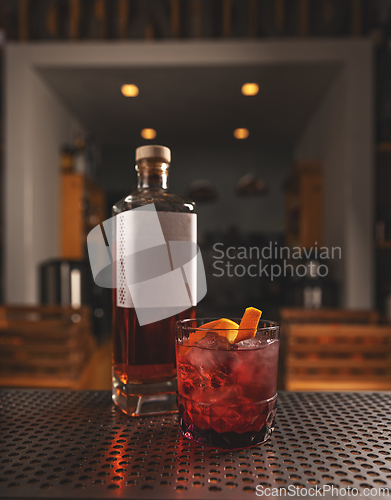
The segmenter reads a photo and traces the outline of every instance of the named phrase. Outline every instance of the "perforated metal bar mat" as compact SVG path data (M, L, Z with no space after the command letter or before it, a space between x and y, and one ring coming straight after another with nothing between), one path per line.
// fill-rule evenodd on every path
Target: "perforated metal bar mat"
M2 390L0 396L0 498L30 499L35 498L125 498L232 499L256 497L256 488L300 488L321 488L327 485L337 488L357 488L361 494L365 488L391 487L391 393L280 393L278 415L273 438L262 446L234 452L223 452L191 443L180 436L176 415L135 419L129 418L114 408L109 392L67 392L39 390Z

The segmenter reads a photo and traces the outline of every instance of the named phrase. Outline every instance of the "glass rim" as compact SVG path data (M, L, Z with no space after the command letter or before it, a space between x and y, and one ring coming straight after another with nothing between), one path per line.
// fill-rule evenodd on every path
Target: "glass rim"
M185 324L191 322L202 321L209 322L223 318L189 318L184 320L179 320L175 322L175 328L180 328L187 331L190 330L209 331L213 329L210 328L203 328L201 324L201 326L192 326ZM263 320L261 317L260 322L267 323L267 326L261 327L257 327L256 332L269 331L276 331L280 329L280 324L276 322L268 320ZM241 318L227 318L240 324ZM227 329L219 328L220 329L212 328L216 331L227 331L232 329ZM247 329L241 328L240 331L253 331L253 329Z

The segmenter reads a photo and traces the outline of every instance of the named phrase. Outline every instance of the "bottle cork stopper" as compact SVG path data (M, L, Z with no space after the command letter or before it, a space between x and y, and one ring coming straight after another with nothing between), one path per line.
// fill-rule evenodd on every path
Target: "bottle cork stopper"
M144 146L136 148L135 158L137 162L143 159L152 158L162 158L165 162L170 163L171 161L171 152L169 148L164 146L158 145L148 145Z

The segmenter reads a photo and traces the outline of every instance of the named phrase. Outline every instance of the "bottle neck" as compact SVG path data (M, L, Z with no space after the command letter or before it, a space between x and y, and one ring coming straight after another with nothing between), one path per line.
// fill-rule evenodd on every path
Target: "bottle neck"
M139 161L136 166L136 170L138 174L138 189L143 189L168 190L168 180L169 164L161 160L155 160L148 159Z

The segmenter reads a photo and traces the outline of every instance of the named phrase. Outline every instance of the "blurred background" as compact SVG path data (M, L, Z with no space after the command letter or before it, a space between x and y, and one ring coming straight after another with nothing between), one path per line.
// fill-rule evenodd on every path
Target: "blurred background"
M111 205L135 189L134 149L143 144L162 144L171 148L170 189L197 202L198 238L206 268L208 294L198 307L197 316L240 316L247 305L261 307L265 318L282 321L283 335L280 386L289 389L391 389L391 68L391 0L0 0L0 185L2 202L0 209L0 386L109 389L110 385L111 291L94 286L87 258L86 236L91 229L111 215ZM300 276L221 276L213 265L218 257L214 244L224 251L230 246L232 264L259 265L255 254L240 260L238 247L339 248L333 256L308 254L287 262L295 266L327 265L327 276L313 278L308 271ZM283 257L274 254L265 264L283 265Z

